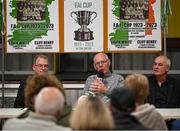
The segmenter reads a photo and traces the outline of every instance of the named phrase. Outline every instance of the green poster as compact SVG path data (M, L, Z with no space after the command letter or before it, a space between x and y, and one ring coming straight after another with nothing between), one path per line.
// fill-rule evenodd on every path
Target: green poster
M134 51L159 51L162 49L161 46L161 29L160 4L161 0L108 0L108 41L108 51L127 51L125 52Z
M58 12L58 0L8 0L7 5L7 52L20 52L18 53L27 52L58 52L59 50L59 45L58 34L59 30L58 23L59 25Z

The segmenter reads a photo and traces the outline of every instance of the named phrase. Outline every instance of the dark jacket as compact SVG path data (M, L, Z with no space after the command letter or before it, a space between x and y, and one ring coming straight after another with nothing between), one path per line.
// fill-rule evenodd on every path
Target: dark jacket
M142 125L135 117L127 113L118 111L119 112L112 113L114 119L115 129L118 130L146 130L149 129L143 126Z
M26 83L25 80L22 80L20 83L20 87L19 85L18 91L14 104L14 108L25 108L25 104L24 100L25 98L24 97L25 87Z
M168 74L167 76L166 84L167 88L167 102L166 106L167 104L166 108L179 108L180 106L180 81L171 77ZM148 102L155 105L156 107L155 102L155 95L154 95L156 90L155 89L155 88L157 84L157 83L156 79L154 75L153 75L149 77L150 93L147 100Z

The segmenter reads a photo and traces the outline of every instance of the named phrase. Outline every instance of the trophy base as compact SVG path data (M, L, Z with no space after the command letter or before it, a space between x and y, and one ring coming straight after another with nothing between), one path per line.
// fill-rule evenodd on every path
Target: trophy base
M74 31L75 35L75 36L74 40L79 41L89 41L94 39L93 35L93 31L86 32Z

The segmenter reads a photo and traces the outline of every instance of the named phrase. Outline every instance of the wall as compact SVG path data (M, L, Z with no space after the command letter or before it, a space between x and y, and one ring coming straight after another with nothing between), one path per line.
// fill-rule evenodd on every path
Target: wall
M172 15L169 16L169 32L168 37L173 38L179 38L180 36L180 19L179 14L180 10L179 6L180 4L180 0L170 0L171 2L172 11Z

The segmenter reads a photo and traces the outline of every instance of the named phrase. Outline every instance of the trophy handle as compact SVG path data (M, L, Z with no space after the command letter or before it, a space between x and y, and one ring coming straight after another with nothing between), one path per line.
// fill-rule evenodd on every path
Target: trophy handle
M73 11L72 13L71 11L71 17L77 22L78 22L76 18L75 20L75 17L73 15L74 13L77 17L77 13Z
M92 23L93 20L97 17L97 13L95 12L91 12L90 16L91 14L91 17L94 13L95 14L93 18L92 18L90 22Z

